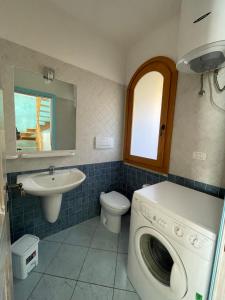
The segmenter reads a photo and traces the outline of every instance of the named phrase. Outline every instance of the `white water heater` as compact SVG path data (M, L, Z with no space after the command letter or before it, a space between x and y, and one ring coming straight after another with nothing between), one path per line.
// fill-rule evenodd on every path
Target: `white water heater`
M178 56L177 69L182 72L195 73L199 73L201 74L225 66L225 0L182 0L178 46Z

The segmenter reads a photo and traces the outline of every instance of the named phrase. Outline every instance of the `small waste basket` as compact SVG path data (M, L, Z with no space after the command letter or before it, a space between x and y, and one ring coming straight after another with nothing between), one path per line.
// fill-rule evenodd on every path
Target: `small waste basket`
M38 265L38 248L39 238L33 235L26 234L12 244L11 248L12 252L12 261L13 273L16 278L21 279L25 279L30 271L36 266Z

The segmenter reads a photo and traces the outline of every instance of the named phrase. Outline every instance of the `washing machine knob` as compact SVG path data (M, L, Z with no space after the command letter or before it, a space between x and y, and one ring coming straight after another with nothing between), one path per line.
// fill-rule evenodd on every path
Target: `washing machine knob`
M197 238L196 237L193 241L193 246L197 249L201 248L201 243L199 239Z
M177 226L175 226L175 232L176 236L181 237L183 237L184 233L182 229L183 228L181 228Z

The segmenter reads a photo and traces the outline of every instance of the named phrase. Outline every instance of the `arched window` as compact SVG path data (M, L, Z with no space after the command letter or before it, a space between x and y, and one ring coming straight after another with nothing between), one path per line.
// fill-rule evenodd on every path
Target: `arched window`
M133 76L129 84L127 92L126 117L124 151L124 161L128 163L160 172L166 173L168 172L170 152L172 132L177 80L177 73L175 64L171 59L164 57L155 57L140 66Z

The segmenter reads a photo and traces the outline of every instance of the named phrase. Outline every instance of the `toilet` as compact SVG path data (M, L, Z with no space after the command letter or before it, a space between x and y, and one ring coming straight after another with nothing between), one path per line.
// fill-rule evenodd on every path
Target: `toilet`
M110 231L114 233L119 233L121 229L121 217L129 210L130 206L130 201L123 195L115 191L110 191L112 192L106 193L102 192L100 196L101 210L101 221L104 226Z

